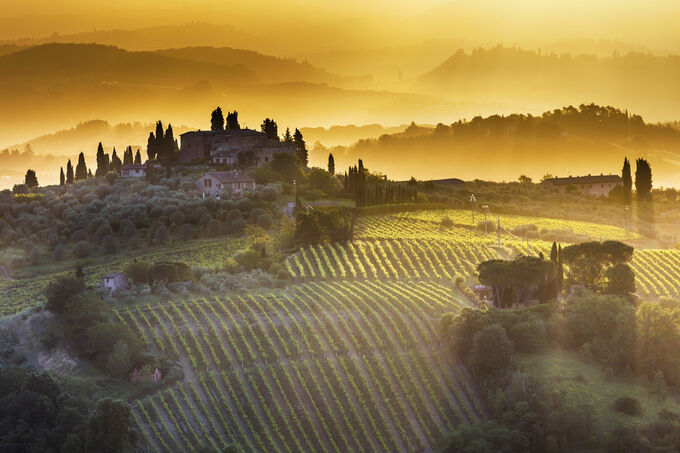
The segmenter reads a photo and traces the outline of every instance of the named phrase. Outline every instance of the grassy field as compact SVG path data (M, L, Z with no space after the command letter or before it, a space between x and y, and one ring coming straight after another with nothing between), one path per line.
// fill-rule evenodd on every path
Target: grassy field
M602 366L588 361L577 353L558 350L551 350L538 354L517 354L516 362L521 371L534 374L552 389L565 394L568 400L590 404L595 409L597 432L606 433L619 426L631 426L648 424L656 420L658 413L664 410L680 413L680 401L675 397L660 398L650 393L648 389L634 379L616 376L608 378ZM614 411L614 402L621 397L632 397L640 402L642 409L642 416L631 416Z

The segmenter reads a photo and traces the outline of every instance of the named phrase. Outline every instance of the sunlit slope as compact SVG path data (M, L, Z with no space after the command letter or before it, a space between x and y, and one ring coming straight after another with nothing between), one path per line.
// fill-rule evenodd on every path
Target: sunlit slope
M342 244L337 243L304 247L286 259L285 267L294 279L302 281L329 279L356 280L434 280L452 282L457 276L475 279L477 264L488 259L508 259L521 254L550 256L552 242L545 239L549 237L564 246L576 240L619 240L624 241L638 239L639 235L616 226L558 219L507 215L489 217L488 231L484 233L483 214L479 225L472 229L470 210L438 210L434 211L417 211L388 215L360 217L355 228L355 242ZM635 251L630 264L636 274L637 293L643 296L680 296L680 250L663 250L641 249ZM519 236L527 225L535 225L537 229L529 229L536 237ZM498 245L497 222L499 216L501 220L500 249ZM442 226L442 219L450 219L452 226ZM559 241L560 233L571 240Z
M182 301L117 312L120 321L137 330L149 346L181 361L186 379L133 404L135 420L149 447L156 451L187 451L203 442L218 447L237 441L247 451L287 452L394 451L432 451L452 427L478 419L483 411L464 371L448 359L447 354L438 347L437 322L442 313L454 311L467 304L464 298L447 288L433 283L309 282L267 296L250 296Z

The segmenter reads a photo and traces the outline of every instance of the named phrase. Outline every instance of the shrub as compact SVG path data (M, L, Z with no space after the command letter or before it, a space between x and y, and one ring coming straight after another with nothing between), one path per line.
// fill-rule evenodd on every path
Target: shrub
M614 405L614 409L618 412L626 414L632 416L640 416L642 413L642 409L640 404L638 400L634 398L630 397L620 397L615 401Z
M474 335L472 349L470 355L471 364L476 375L482 377L486 377L495 374L500 374L509 368L512 364L513 346L506 333L506 331L500 324L494 324L486 327Z
M117 252L118 248L117 240L116 239L113 235L109 235L104 238L102 242L102 246L106 254L114 254Z
M135 285L139 285L151 282L150 273L150 266L148 262L140 261L135 261L128 264L124 269L124 273Z
M517 323L512 326L509 333L515 347L519 351L530 352L534 352L540 349L545 345L546 339L546 329L544 323L539 319L534 318L534 319Z
M80 241L75 244L73 251L74 256L78 258L84 258L90 255L90 248L89 244L85 241Z
M72 277L63 277L50 283L45 292L46 300L46 308L50 311L56 313L61 313L65 310L66 304L70 298L83 291L85 287L82 281Z

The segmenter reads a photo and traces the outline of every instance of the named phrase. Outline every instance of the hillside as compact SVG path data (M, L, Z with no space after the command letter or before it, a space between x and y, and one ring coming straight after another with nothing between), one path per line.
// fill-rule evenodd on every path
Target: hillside
M240 65L256 73L259 80L267 83L290 82L296 82L328 83L338 86L345 86L350 83L360 82L360 77L352 78L330 73L323 69L316 67L307 61L300 61L290 58L281 58L262 54L251 50L239 49L228 47L186 47L180 48L155 50L154 53L174 58L211 64L228 65Z
M448 116L463 116L479 110L479 103L442 102L435 98L421 95L344 88L327 84L293 80L271 83L266 80L283 80L283 77L268 75L270 65L289 67L285 60L249 56L264 73L262 77L255 71L240 64L226 64L177 58L150 52L132 52L113 47L93 44L46 44L29 48L0 57L3 72L0 76L0 94L5 108L0 112L0 120L5 126L0 133L0 146L24 142L40 133L67 128L95 117L114 123L135 121L152 122L157 120L199 128L206 127L205 112L214 109L216 105L240 111L241 124L256 127L266 118L274 115L281 128L307 125L384 122L398 124L411 119L415 109L426 120ZM305 77L306 65L292 64L291 78L302 68L302 77L316 78L315 68ZM318 99L323 99L328 108L320 115L318 108ZM194 58L209 60L217 57L208 51L208 56ZM485 107L493 111L493 104Z
M415 88L431 95L440 95L455 99L471 99L503 101L513 104L525 105L527 109L542 108L546 105L557 104L562 105L579 102L619 105L640 113L655 121L673 120L680 105L680 89L672 82L680 77L680 56L663 56L639 53L615 54L607 58L590 55L556 54L499 46L492 48L477 48L469 54L460 49L439 65L419 77Z
M202 22L193 22L180 25L162 25L132 29L103 29L84 32L63 34L53 33L43 37L29 37L10 41L1 44L9 44L21 46L33 46L51 43L93 43L124 48L133 51L151 51L157 49L173 47L204 46L223 46L227 45L247 47L252 46L258 47L258 38L231 25L219 25Z
M677 184L677 172L680 168L680 131L670 126L645 123L641 117L615 108L592 105L582 105L578 107L571 106L546 112L539 116L516 114L505 116L476 117L471 120L429 128L412 125L402 133L384 135L377 139L359 141L350 146L332 149L338 169L355 164L357 159L363 159L367 166L379 168L393 178L405 180L413 176L419 179L431 179L455 177L466 180L476 179L513 180L523 173L538 181L546 173L561 176L584 174L619 173L624 158L647 157L654 170L654 185L659 186L672 186ZM327 157L327 149L314 152L309 159L317 165L322 164Z

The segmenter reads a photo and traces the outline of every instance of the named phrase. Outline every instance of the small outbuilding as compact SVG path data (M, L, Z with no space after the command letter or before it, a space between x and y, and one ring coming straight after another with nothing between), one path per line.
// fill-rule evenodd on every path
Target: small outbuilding
M121 289L129 289L130 285L128 279L124 274L118 273L110 273L105 275L101 284L102 287L108 288L110 292Z

